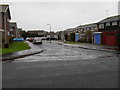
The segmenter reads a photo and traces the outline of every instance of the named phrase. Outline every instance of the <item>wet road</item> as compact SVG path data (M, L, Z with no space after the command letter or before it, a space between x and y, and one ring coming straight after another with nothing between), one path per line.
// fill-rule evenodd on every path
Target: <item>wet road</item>
M108 52L92 50L83 49L77 48L73 48L69 46L64 46L53 43L44 42L42 45L38 45L38 47L42 48L44 50L42 53L23 58L17 59L13 61L9 61L3 62L3 88L117 88L118 86L118 58L114 52Z

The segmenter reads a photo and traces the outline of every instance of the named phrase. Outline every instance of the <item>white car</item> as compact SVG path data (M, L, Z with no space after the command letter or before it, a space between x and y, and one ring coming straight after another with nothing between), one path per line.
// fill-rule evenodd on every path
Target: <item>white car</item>
M33 44L42 44L42 41L40 37L35 37L33 41Z
M27 41L31 38L27 37L26 40Z

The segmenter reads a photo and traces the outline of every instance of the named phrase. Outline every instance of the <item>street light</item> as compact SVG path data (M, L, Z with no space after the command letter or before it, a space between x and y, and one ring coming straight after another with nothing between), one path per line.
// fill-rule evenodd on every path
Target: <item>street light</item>
M49 25L50 33L50 44L51 42L51 24L46 24Z

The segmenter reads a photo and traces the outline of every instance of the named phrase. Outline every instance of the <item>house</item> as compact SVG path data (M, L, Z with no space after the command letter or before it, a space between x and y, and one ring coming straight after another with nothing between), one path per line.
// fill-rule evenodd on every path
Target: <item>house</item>
M80 40L83 41L90 43L94 42L93 41L93 32L97 32L98 31L97 28L97 24L96 23L92 23L90 24L81 25L77 27L76 26L77 31L80 35Z
M7 48L9 47L10 31L9 23L11 18L10 12L9 5L0 4L0 27L1 31L0 31L2 34L2 47Z
M16 38L18 38L22 37L22 28L17 28L16 34Z
M58 40L65 41L65 32L63 31L58 31L57 33L56 31L57 39Z
M64 29L65 41L75 41L75 32L76 28L70 28L65 30Z
M95 44L101 44L115 46L119 46L120 49L120 15L115 15L117 16L108 17L96 23L87 24L78 26L78 27L66 29L64 32L65 36L65 40L68 41L75 41L86 42L91 43L91 42Z
M115 15L117 16L108 17L102 20L97 23L98 31L102 32L102 43L105 45L117 46L119 44L120 36L120 15Z
M12 38L16 38L17 30L17 23L15 22L10 22L10 35Z
M85 42L85 30L84 30L84 26L83 25L80 25L80 26L76 27L76 33L78 33L79 34L79 38L78 41L80 41L80 42ZM78 37L76 36L78 38ZM77 34L76 34L77 35Z

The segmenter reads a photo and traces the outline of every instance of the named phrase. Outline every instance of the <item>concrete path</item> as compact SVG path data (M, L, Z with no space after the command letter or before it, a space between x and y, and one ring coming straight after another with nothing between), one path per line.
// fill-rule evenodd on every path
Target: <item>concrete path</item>
M14 59L23 57L36 54L39 53L41 53L43 50L39 47L37 45L33 45L33 44L27 41L27 42L31 48L32 49L24 50L20 51L8 54L2 55L2 61L7 60L14 60Z
M53 43L57 43L61 45L74 47L86 49L94 50L107 51L117 51L117 47L113 46L102 45L92 44L87 43L75 44L67 44L63 42L59 41L52 41Z

